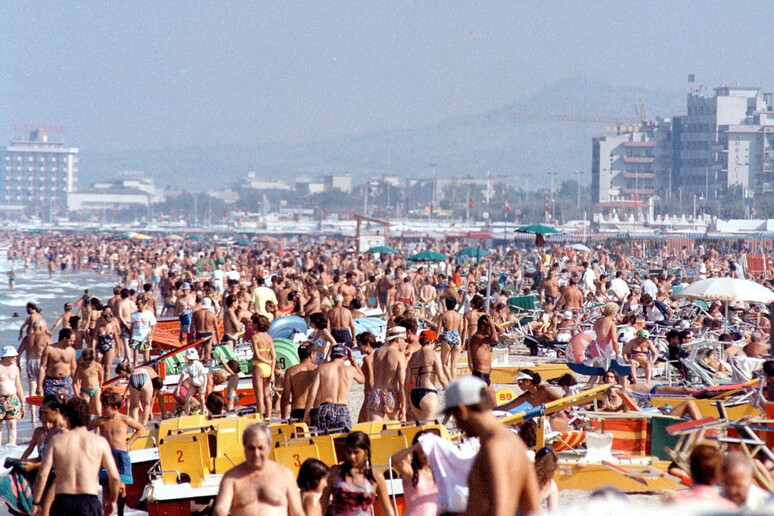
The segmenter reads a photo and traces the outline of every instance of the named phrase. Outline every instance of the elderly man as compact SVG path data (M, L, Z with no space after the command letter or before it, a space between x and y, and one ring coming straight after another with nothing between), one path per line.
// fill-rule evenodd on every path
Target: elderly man
M722 484L724 496L737 505L739 509L746 512L758 510L767 499L768 493L755 484L753 478L754 466L750 459L742 453L737 451L732 451L727 454L724 459Z
M245 453L245 461L228 471L222 479L213 512L214 516L244 516L248 515L277 516L304 516L304 513L295 477L288 468L269 459L272 442L270 429L264 424L254 424L246 428L243 434L243 445Z
M458 427L468 435L478 437L480 441L480 449L468 476L469 497L465 514L469 516L511 516L515 514L529 515L539 512L539 488L534 468L527 457L525 444L495 417L491 409L492 405L487 384L479 378L467 376L455 379L446 389L444 412L453 416Z

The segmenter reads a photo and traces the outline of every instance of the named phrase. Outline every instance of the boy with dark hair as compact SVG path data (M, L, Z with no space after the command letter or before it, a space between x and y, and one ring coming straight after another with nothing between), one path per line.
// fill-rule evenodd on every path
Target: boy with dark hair
M100 399L103 409L103 414L92 421L89 425L90 430L96 429L98 434L105 438L109 443L114 460L120 476L120 482L118 502L118 515L122 516L126 497L124 485L133 483L131 461L128 452L133 442L139 438L144 427L130 417L119 412L123 399L121 395L111 389L106 389L100 395ZM103 487L103 497L107 499L107 473L104 468L99 471L100 483ZM128 428L132 428L135 432L127 439Z

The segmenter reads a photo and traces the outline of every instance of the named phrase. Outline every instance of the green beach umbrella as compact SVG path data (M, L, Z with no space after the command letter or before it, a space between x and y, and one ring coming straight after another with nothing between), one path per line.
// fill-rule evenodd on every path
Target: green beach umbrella
M199 235L191 235L186 238L186 240L197 241L205 240L203 239L205 238Z
M242 239L235 242L236 245L245 246L251 246L255 245L255 243L251 241Z
M469 247L464 248L456 253L456 256L467 256L476 258L480 260L482 258L488 255L489 253L488 251L480 247L469 246Z
M366 251L366 253L371 254L396 254L399 252L387 246L377 246L371 248Z
M525 233L531 233L536 235L535 242L536 247L544 247L545 243L544 236L547 235L557 234L561 234L561 232L552 227L539 224L535 224L520 228L515 230L516 232Z
M436 252L430 251L424 251L419 253L408 258L409 261L422 262L444 261L448 258L444 255Z

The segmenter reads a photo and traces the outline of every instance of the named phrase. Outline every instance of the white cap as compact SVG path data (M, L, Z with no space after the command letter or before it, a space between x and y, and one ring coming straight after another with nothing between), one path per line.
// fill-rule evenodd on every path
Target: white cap
M515 376L514 381L527 380L533 380L533 376L529 374L522 371L520 371L516 377Z
M18 352L14 346L5 346L2 348L2 352L0 352L0 358L13 357L14 357L18 356Z
M390 328L390 329L387 333L386 339L388 342L398 338L406 338L406 331L404 327L400 326L395 326Z
M198 360L199 356L198 352L195 348L191 348L187 350L186 350L184 355L186 359L193 360Z
M567 310L563 312L563 319L565 320L569 320L573 318L573 314L572 311L568 310Z
M209 297L205 297L202 301L201 305L203 309L210 309L212 306L212 301Z
M445 391L445 403L442 412L446 412L449 410L458 406L468 406L482 403L488 399L487 386L485 382L478 377L470 376L457 377L458 378L448 385Z

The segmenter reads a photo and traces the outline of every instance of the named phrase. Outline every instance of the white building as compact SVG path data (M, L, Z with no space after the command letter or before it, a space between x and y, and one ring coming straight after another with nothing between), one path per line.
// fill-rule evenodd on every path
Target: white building
M324 189L326 191L330 191L334 189L337 189L344 193L348 194L352 192L352 179L350 174L331 174L323 177Z
M44 128L31 130L27 136L12 140L9 146L0 150L0 163L2 163L4 174L0 174L0 190L2 197L0 204L0 210L7 211L25 212L29 214L48 215L66 211L68 193L74 189L77 178L79 149L65 146L61 138L56 140L51 139Z
M94 183L87 189L70 192L67 198L68 211L102 210L104 209L117 210L134 206L150 207L150 205L164 202L164 191L156 188L153 180L144 178L130 178L108 181L99 181Z

